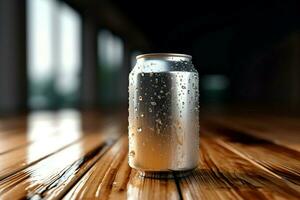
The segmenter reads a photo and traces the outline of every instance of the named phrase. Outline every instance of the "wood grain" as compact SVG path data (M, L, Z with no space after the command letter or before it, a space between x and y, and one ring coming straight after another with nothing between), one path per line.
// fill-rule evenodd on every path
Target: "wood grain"
M25 196L30 197L55 197L71 184L80 177L83 171L87 170L105 151L108 145L102 137L91 135L72 145L41 161L36 164L24 169L5 179L0 182L0 194L5 194L0 198L7 199L11 199L9 198L18 199Z
M199 167L190 174L184 177L179 177L176 173L168 179L158 175L154 178L141 177L139 173L128 166L128 147L126 113L114 114L104 114L93 112L80 113L73 111L65 113L43 113L7 119L0 119L0 199L144 199L300 199L300 120L295 118L262 114L244 115L240 114L222 114L206 116L202 116L201 122Z
M229 127L232 129L243 132L256 137L265 139L277 144L299 151L300 151L300 138L299 134L300 130L300 119L292 117L282 117L266 115L241 115L237 116L233 115L224 115L211 117L208 119L215 122L225 127Z
M300 197L298 191L290 186L279 178L256 166L247 160L232 152L215 142L213 138L202 137L201 144L201 162L199 168L190 176L181 180L180 179L182 191L185 199L263 199L267 199L271 197L275 199L280 199L285 198L289 199L297 197Z
M177 191L174 179L153 179L140 177L138 173L134 170L131 170L127 163L128 162L127 157L127 137L122 137L120 141L113 146L94 166L72 190L66 195L65 199L79 199L83 198L94 199L162 199L179 199L179 195Z

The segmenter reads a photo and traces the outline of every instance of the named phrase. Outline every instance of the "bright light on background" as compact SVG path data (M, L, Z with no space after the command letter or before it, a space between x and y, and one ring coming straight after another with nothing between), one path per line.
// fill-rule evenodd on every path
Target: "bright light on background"
M208 74L210 75L205 75L201 77L201 86L203 93L202 98L203 102L208 103L223 103L226 101L228 94L229 83L230 84L228 77L226 75L218 74Z
M98 39L98 56L99 62L104 68L108 68L112 70L118 70L122 65L124 53L124 45L122 40L118 37L114 35L110 32L107 30L102 30L99 32Z
M28 12L28 35L28 67L29 78L37 81L45 79L49 79L53 72L53 61L54 43L53 26L52 26L55 14L56 5L56 1L48 0L28 0L28 4L27 8Z
M98 52L99 74L99 81L100 79L99 86L100 104L105 105L117 104L121 102L126 100L127 88L127 84L126 80L128 77L124 75L124 44L120 37L113 34L107 30L101 30L98 35Z
M68 105L68 103L73 102L78 98L79 78L79 69L81 61L81 48L80 43L81 23L79 15L71 8L64 3L56 0L27 0L27 7L28 19L27 17L28 30L27 34L28 60L29 95L29 107L34 109Z
M60 18L59 30L60 34L60 39L58 44L60 51L59 62L59 66L57 70L57 74L56 91L61 95L68 95L74 93L79 87L79 74L81 59L81 53L80 51L81 47L80 42L81 36L80 38L81 28L80 17L75 11L65 4L61 4L59 12Z
M229 85L229 81L227 77L223 75L215 74L211 75L206 75L202 77L202 84L204 89L209 90L225 90Z

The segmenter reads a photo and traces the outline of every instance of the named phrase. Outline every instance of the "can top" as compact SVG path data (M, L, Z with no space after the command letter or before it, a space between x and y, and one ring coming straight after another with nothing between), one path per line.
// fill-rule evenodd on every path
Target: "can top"
M146 54L143 54L136 56L137 61L139 59L157 58L155 59L171 59L171 60L175 58L176 59L184 60L186 61L190 61L192 58L192 56L186 54L170 53L150 53Z

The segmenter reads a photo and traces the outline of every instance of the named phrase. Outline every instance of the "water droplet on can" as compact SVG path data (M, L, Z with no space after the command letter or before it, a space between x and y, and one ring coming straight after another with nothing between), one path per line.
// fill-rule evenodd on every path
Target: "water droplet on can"
M135 155L135 151L130 151L129 156L130 156L134 157Z
M156 106L157 105L156 102L151 102L151 103L152 106Z
M161 125L162 125L162 123L161 119L157 119L156 122Z

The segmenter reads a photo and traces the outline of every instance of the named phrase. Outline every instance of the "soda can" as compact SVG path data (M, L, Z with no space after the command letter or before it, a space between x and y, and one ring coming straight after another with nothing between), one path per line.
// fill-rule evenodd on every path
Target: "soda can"
M136 56L137 62L129 75L129 125L128 129L129 139L129 149L128 153L130 166L138 170L144 176L157 173L180 171L181 172L188 171L195 168L198 164L199 158L199 106L198 73L192 63L192 57L184 54L164 53L153 53Z

